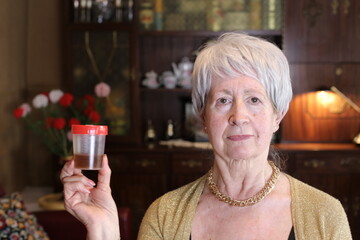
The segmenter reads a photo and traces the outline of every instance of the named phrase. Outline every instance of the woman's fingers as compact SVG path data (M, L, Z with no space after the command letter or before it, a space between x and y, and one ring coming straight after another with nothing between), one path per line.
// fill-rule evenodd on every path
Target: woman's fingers
M74 176L67 177L63 179L64 186L65 186L64 190L77 191L85 192L89 192L88 190L93 188L95 185L95 183L90 179L89 179L83 175L72 175Z
M61 180L64 185L64 191L65 197L69 197L69 196L73 195L73 193L78 191L81 192L86 193L90 193L90 189L92 189L95 185L95 183L90 179L89 179L83 175L79 169L75 169L74 166L74 161L72 160L65 164L60 175Z
M110 187L111 170L108 163L108 159L106 154L103 155L102 163L102 167L99 171L98 176L98 183L97 187L100 188L104 189L109 189Z
M68 160L64 165L60 174L60 179L63 183L63 179L67 177L71 176L75 174L81 174L81 170L79 169L75 169L74 164L74 160Z

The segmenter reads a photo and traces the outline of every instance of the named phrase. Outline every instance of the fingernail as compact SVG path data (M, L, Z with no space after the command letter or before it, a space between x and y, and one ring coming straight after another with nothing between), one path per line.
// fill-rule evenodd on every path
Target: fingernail
M87 183L88 185L93 187L97 184L91 180L88 180Z

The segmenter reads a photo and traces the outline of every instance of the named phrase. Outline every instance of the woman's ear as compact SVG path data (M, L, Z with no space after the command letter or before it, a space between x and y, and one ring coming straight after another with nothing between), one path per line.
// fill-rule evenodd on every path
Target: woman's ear
M279 128L279 126L285 114L283 113L285 112L279 112L281 113L276 113L276 117L274 123L274 132L273 130L274 134Z

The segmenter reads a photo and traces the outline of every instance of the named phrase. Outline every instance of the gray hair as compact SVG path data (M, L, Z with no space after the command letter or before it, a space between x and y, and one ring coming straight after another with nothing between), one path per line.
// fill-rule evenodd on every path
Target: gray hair
M280 49L276 46L268 41L241 33L232 32L223 34L216 40L208 42L199 53L195 61L193 75L193 81L192 100L195 111L200 116L203 114L212 79L236 78L245 75L257 79L264 87L273 104L275 111L285 115L288 109L292 96L292 91L288 61Z

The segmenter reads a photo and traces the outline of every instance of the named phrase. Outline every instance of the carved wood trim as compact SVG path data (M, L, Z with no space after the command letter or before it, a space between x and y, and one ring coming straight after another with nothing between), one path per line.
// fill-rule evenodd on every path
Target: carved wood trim
M320 4L315 0L310 0L306 2L303 8L303 15L306 19L309 27L314 27L316 24L317 19L323 12L323 6Z

